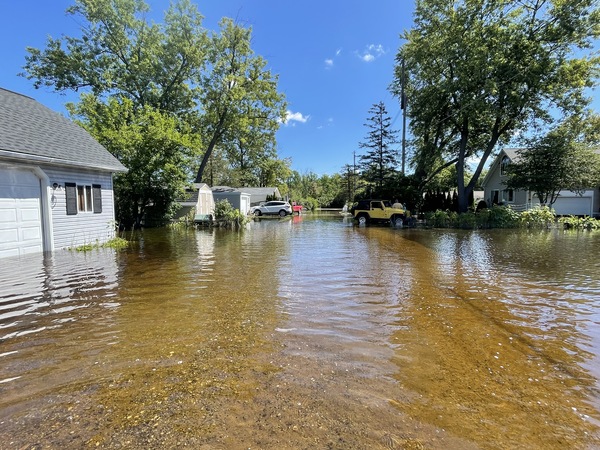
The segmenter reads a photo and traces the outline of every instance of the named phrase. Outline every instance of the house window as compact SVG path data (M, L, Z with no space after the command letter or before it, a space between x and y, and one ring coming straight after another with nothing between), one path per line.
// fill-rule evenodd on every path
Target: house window
M511 161L509 157L505 155L502 159L501 161L500 168L500 174L503 176L507 175L507 170L509 165Z
M86 212L101 213L102 211L101 185L77 185L74 183L65 183L66 203L66 209L67 215L75 215L79 213Z
M503 200L504 202L513 203L514 201L514 193L513 189L508 189L503 191L503 196L502 194Z

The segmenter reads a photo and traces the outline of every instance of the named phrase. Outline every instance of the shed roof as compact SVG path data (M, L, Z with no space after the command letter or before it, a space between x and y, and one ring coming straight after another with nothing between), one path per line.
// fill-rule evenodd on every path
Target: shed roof
M116 172L123 172L127 170L122 164L84 129L75 123L31 98L5 89L0 88L0 157L29 162L47 163L70 166L76 166Z

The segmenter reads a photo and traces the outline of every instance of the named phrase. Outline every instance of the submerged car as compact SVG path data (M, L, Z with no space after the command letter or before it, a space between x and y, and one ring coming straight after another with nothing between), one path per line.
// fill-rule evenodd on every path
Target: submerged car
M287 215L291 215L293 212L292 208L289 202L283 201L269 201L260 205L252 207L250 210L250 214L257 216L266 215L279 215L280 217L284 217Z

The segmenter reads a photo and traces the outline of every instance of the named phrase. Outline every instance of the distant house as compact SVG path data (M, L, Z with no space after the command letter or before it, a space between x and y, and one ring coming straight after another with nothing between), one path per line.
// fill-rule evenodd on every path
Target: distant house
M509 205L519 211L526 210L539 205L539 199L530 191L508 189L505 184L507 178L506 173L509 164L517 160L519 148L507 148L500 151L500 152L491 165L482 183L484 190L484 199L488 205L501 204ZM597 216L600 209L600 190L596 187L591 187L580 195L567 190L560 191L558 198L552 207L558 215Z
M252 207L266 201L268 196L270 200L280 200L282 197L277 187L241 187L240 190L251 195L250 203Z
M242 214L246 215L250 211L251 201L251 194L245 191L247 188L238 189L225 186L218 186L211 188L215 203L221 200L227 200L234 208L239 210Z
M77 246L89 243L104 242L115 236L115 219L112 174L116 172L125 172L126 168L88 133L81 127L29 97L0 88L0 258Z

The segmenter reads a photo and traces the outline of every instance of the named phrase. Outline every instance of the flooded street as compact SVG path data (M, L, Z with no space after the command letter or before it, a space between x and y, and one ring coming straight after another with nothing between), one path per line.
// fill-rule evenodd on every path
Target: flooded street
M529 232L514 230L466 231L357 227L334 214L260 220L241 233L221 230L144 230L126 251L101 250L85 253L60 251L50 255L0 260L0 449L145 448L250 449L600 449L600 257L600 233Z

